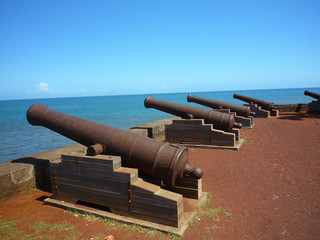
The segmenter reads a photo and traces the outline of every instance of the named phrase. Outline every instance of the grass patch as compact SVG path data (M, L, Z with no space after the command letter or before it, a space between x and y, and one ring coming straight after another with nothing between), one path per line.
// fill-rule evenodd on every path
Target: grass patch
M30 186L26 189L26 193L29 194L30 194L35 191L36 187L34 186Z
M0 239L9 240L17 239L21 240L44 239L65 239L69 240L74 239L82 239L82 234L78 232L75 226L71 225L65 221L58 223L47 223L39 221L29 227L29 230L27 234L16 228L17 221L6 221L0 219ZM103 218L99 216L95 216L94 214L84 214L72 209L68 209L63 212L66 214L71 214L72 216L81 218L85 220L90 224L93 224L97 222L103 223L107 230L118 230L125 231L124 235L124 239L138 238L138 234L143 234L149 239L155 238L166 239L181 239L179 235L171 233L165 233L156 229L144 227L136 224L129 224L109 218ZM204 229L200 235L199 240L204 239L216 239L212 237L212 233L217 226L216 224L222 219L232 215L224 208L220 206L213 208L208 207L212 199L211 194L209 193L206 200L199 209L198 212L194 218L189 224L190 227L194 227L200 225L201 221L207 218L211 218L212 224ZM89 239L102 240L104 236L103 233L98 233Z
M104 234L103 233L99 233L97 234L91 238L89 239L91 240L91 239L95 240L99 240L104 238Z
M70 225L66 222L62 222L58 224L51 224L45 223L41 221L36 222L35 224L29 227L31 233L25 233L15 228L17 221L10 221L0 220L0 240L17 240L15 239L23 240L27 240L46 239L50 240L51 239L65 239L69 240L74 239L80 239L82 234L75 230L74 226Z
M210 193L208 193L206 201L200 207L198 212L194 218L189 222L189 226L192 227L198 226L203 218L210 218L215 222L221 221L220 220L221 215L225 216L226 217L230 217L231 215L230 213L226 211L226 209L220 206L219 206L215 208L210 208L206 206L211 202L211 197L212 197ZM216 225L212 225L211 229L216 228L218 227Z
M130 224L115 220L116 219L108 218L103 218L99 216L93 215L95 214L85 213L83 214L76 210L71 209L67 209L66 211L65 209L65 214L70 214L76 217L80 217L86 220L90 223L94 223L98 221L102 222L106 227L109 230L117 229L120 230L127 231L127 232L124 238L129 239L131 239L134 232L141 233L150 238L159 237L162 239L176 239L180 238L180 236L175 234L167 234L153 228L144 227L137 224ZM92 237L95 239L100 239L95 237L97 237L97 236Z
M230 217L232 215L228 212L224 212L224 214L226 217Z
M0 239L5 239L3 240L10 239L17 239L17 238L21 232L15 228L17 221L14 220L10 221L0 220Z
M168 233L168 234L171 238L172 239L180 239L181 238L180 235L179 235L172 233Z
M254 137L242 134L242 138L244 139L244 143L249 144L254 144L256 140L256 138Z
M63 212L65 213L63 214L70 214L75 216L76 217L77 217L82 214L78 211L74 209L69 208Z
M65 239L78 239L81 235L82 234L74 230L74 226L73 225L69 225L68 223L64 221L58 224L47 224L40 221L31 226L29 230L33 230L35 232L36 236L32 233L29 237L34 237L39 236L44 239L55 239L57 233L63 235Z
M132 234L133 233L129 232L124 236L125 239L132 236Z

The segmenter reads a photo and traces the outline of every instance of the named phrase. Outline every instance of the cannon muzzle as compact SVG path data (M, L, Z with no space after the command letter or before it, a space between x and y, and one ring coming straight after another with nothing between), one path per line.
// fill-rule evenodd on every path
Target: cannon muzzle
M276 109L275 104L272 102L265 101L260 99L250 97L238 94L239 93L235 93L233 96L233 98L241 100L246 102L250 104L256 104L262 108L262 109L271 111Z
M254 116L255 113L250 111L250 107L236 104L226 102L217 100L210 99L202 97L199 97L192 94L189 94L187 98L187 101L190 102L194 102L211 108L216 109L230 109L231 112L235 112L238 114L237 115L246 117L250 116Z
M174 103L162 100L155 99L149 96L145 98L144 104L146 108L152 108L160 110L180 117L186 119L204 119L204 122L208 124L212 124L213 128L225 131L230 132L233 127L241 128L242 124L235 122L235 118L233 114L223 113L219 112L208 109L204 109L192 106L183 105L183 104Z
M202 178L202 169L197 167L190 166L188 163L188 152L187 148L165 143L143 136L121 129L116 128L52 110L41 103L35 103L27 110L27 119L30 124L43 126L88 147L87 154L92 155L99 153L121 156L123 164L129 167L137 168L142 172L148 175L163 180L167 185L174 186L175 179L180 178L185 174L190 175L196 178Z
M305 90L304 95L307 95L318 100L319 102L320 100L320 94L314 92L308 91L310 90Z

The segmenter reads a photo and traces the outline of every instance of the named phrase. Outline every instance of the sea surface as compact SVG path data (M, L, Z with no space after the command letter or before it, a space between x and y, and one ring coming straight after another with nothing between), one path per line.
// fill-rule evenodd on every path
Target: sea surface
M261 90L224 91L210 92L195 92L181 93L159 94L150 94L132 95L85 97L63 98L37 99L0 101L0 162L42 151L68 144L73 143L73 141L41 126L33 126L29 124L26 118L26 113L29 107L36 102L40 102L52 109L58 111L123 129L132 127L171 116L172 115L153 109L148 109L144 107L144 99L149 95L158 99L206 108L197 104L187 102L187 95L191 93L198 96L240 104L246 103L233 98L233 94L237 92L241 94L273 102L276 104L293 103L306 103L316 99L304 95L304 91L307 89L314 92L320 93L320 88L305 88L303 89L283 89Z

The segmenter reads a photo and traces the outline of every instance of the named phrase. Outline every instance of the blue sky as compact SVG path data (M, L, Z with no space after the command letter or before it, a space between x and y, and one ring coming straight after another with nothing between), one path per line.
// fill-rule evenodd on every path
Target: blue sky
M290 0L216 1L198 1L163 0L129 1L113 0L63 1L1 0L0 5L0 78L1 82L0 99L14 99L134 94L256 89L320 87L320 1L303 0L299 1Z

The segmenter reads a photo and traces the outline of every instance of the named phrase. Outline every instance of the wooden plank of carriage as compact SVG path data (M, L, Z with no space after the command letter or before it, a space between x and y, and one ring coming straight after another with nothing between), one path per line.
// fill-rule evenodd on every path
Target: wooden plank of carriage
M213 148L222 148L238 150L243 143L243 139L240 139L240 133L238 129L232 129L232 132L227 132L220 130L214 129L214 125L213 127L212 124L204 124L203 119L190 119L186 120L174 120L171 125L166 125L165 128L166 141L172 143L190 147Z
M62 162L53 165L51 170L53 187L56 191L54 198L63 202L75 203L81 201L108 207L115 212L128 215L146 220L171 226L178 227L182 224L184 218L183 203L183 195L162 189L158 186L144 181L138 177L138 173L137 169L121 167L121 163L119 158L115 158L103 156L88 157L81 153L76 153L73 158L72 154L62 156ZM128 189L130 185L130 200Z

